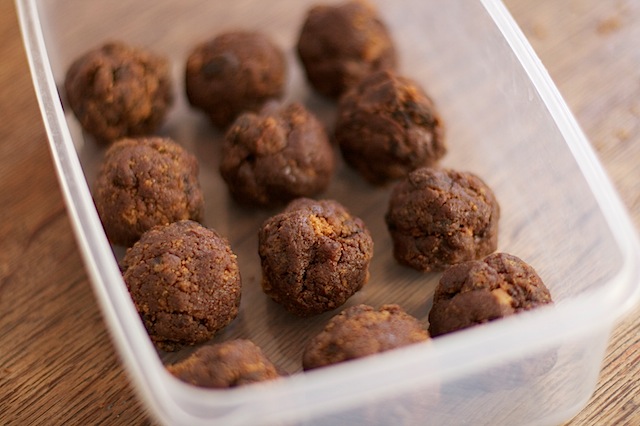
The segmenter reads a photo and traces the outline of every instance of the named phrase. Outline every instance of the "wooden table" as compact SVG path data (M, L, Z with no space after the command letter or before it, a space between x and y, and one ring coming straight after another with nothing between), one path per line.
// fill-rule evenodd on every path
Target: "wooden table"
M147 424L152 423L134 395L112 345L96 303L74 238L53 167L20 36L13 1L2 0L0 6L0 201L0 424ZM640 227L640 9L640 2L633 0L506 0L507 5L536 50L590 139L630 211L636 226ZM640 425L640 308L636 308L616 327L603 367L599 384L589 404L568 424L575 425Z

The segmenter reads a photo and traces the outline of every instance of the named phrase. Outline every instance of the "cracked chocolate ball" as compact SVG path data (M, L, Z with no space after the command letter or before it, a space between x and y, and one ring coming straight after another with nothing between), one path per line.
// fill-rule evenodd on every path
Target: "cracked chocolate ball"
M260 348L249 340L239 339L216 344L202 346L187 358L174 364L167 366L167 370L181 380L197 386L209 388L231 388L274 379L280 377L276 367L264 354Z
M84 130L100 143L106 144L124 137L146 136L155 132L163 122L173 102L172 84L169 63L167 59L140 48L129 46L121 42L110 42L100 47L89 51L73 62L66 74L64 85L68 104Z
M370 75L341 98L335 128L335 136L345 161L371 184L382 185L404 177L416 168L435 165L445 154L447 149L444 138L444 127L433 102L419 86L416 82L388 71L381 71Z
M198 177L199 166L195 157L169 138L149 137L151 138L122 139L113 143L106 151L94 185L93 198L108 239L114 244L130 247L146 231L157 225L166 225L175 221L188 219L198 221L202 220L204 201Z
M370 261L373 255L373 241L363 221L353 216L338 202L331 200L315 201L304 197L291 202L283 212L266 220L259 232L259 252L263 272L262 287L264 292L288 311L298 316L307 317L335 309L342 305L368 281Z
M382 69L393 69L396 65L396 52L387 28L372 5L364 1L351 1L336 6L330 5L318 5L309 10L299 35L297 51L305 70L308 81L319 93L330 98L337 98L367 75Z
M224 33L195 47L188 57L185 74L186 92L188 100L192 106L204 112L216 127L224 130L243 111L258 111L268 100L282 98L286 80L286 63L284 53L267 36L258 32L234 31Z
M518 257L504 253L495 253L482 260L469 261L455 265L445 270L435 290L432 309L429 314L429 333L434 337L491 321L520 312L533 309L539 306L552 303L551 295L543 282L534 269Z
M428 340L429 336L418 320L404 311L400 306L393 304L382 305L377 311L371 306L360 304L346 309L332 318L321 332L310 340L303 353L303 370L308 370L363 357L419 342Z
M227 131L223 145L220 172L232 196L241 204L266 207L282 205L296 198L313 196L325 190L331 181L335 165L333 148L322 125L315 116L298 102L284 107L273 104L263 108L260 114L250 113L243 113Z
M145 233L126 253L121 263L125 283L150 337L159 349L173 351L185 346L204 342L212 338L216 332L228 325L237 315L241 296L241 279L236 256L232 251L227 240L215 231L204 227L196 222L186 220L154 228Z
M394 187L390 199L385 221L393 241L393 255L399 263L423 272L444 270L449 266L460 262L482 258L496 250L498 237L499 205L492 190L478 177L471 173L448 169L420 168L411 173Z

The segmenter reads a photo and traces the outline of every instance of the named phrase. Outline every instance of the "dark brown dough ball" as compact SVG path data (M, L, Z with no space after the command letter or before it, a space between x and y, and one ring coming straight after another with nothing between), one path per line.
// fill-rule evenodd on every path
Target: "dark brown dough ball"
M162 124L173 101L172 85L169 62L163 57L157 56L148 51L132 47L120 42L110 42L81 56L72 64L67 73L64 85L68 104L85 131L95 137L98 142L105 144L124 137L142 136L152 134Z
M227 240L214 231L192 221L179 221L166 226L156 227L145 233L136 244L127 250L121 265L123 276L133 300L151 339L159 349L170 351L176 350L183 346L205 342L213 337L217 331L229 324L237 316L241 294L241 279L236 257L232 251Z
M224 129L243 111L257 111L270 99L282 97L286 78L286 63L284 54L271 40L261 33L237 31L221 34L209 41L199 44L190 54L187 61L185 74L186 92L190 104L206 113L216 127Z
M385 218L388 229L393 240L393 253L398 262L421 271L440 271L451 265L465 261L478 259L491 253L497 249L498 225L500 213L499 205L492 191L480 178L473 174L446 169L421 168L412 172L393 189Z
M334 317L328 322L323 331L310 340L303 353L303 365L304 371L362 357L390 350L429 339L429 335L417 319L405 312L400 306L393 304L384 305L377 311L370 306L360 304L346 309Z
M332 98L337 98L367 75L375 71L394 68L396 64L396 55L394 46L386 26L381 20L373 6L366 1L350 1L337 6L319 5L310 9L301 30L297 46L297 50L310 84L322 95Z
M326 189L331 180L335 162L333 148L321 123L302 104L294 103L288 106L280 108L275 105L267 105L260 114L245 113L238 118L226 133L220 168L221 174L234 198L242 204L262 206L275 206L284 204L296 198L315 195Z
M275 379L280 376L275 366L264 354L261 349L249 340L239 339L221 343L203 346L198 349L187 358L172 365L167 366L168 371L178 378L186 382L197 386L209 388L230 388Z
M338 308L367 282L369 277L369 264L373 254L373 241L363 221L353 216L338 202L331 200L316 201L305 198L292 201L283 212L266 220L259 232L259 253L263 270L262 287L264 292L290 312L301 317L307 317Z
M432 101L415 82L388 71L381 71L368 76L356 87L345 94L340 100L335 131L335 136L345 161L369 182L376 185L381 185L403 177L416 168L435 165L446 153L446 146L444 138L444 128Z
M204 201L198 178L198 163L195 157L170 139L165 138L151 137L152 138L124 139L115 142L107 149L94 186L94 201L109 240L114 244L130 246L146 231L157 225L165 225L180 220L188 219L200 221L203 215Z
M434 337L535 308L541 305L552 303L551 295L545 285L532 267L517 257L506 253L495 253L482 260L469 261L455 265L445 270L435 291L432 308L429 315L429 333Z

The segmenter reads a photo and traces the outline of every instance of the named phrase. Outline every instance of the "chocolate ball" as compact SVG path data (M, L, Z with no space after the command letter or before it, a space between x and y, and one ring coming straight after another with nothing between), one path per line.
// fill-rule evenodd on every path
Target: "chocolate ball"
M125 283L150 337L159 349L172 352L186 345L202 343L210 339L237 316L241 294L241 279L236 256L231 249L227 240L215 231L192 221L179 221L166 226L155 227L145 233L126 253L121 263Z
M260 114L247 112L241 115L227 131L222 150L220 172L232 196L241 204L266 207L272 207L285 204L295 198L313 196L325 190L329 184L335 167L335 161L333 149L323 126L302 104L294 103L285 107L270 105L264 108Z
M393 304L382 305L377 311L371 306L360 304L346 309L331 319L320 333L312 338L305 348L303 355L303 369L307 370L330 365L383 352L411 344L428 340L429 336L418 320L404 311L400 306Z
M387 27L380 18L377 11L370 3L363 1L352 1L337 5L319 5L310 9L306 17L299 35L297 46L297 52L305 70L308 81L319 93L330 98L337 98L367 75L378 70L395 68L396 64L396 52Z
M106 151L94 186L93 197L101 220L108 238L113 244L129 246L139 239L142 234L153 227L187 219L200 221L203 215L204 201L198 177L199 166L195 157L169 138L149 137L151 138L122 139L112 144Z
M429 333L434 337L488 322L524 311L533 309L539 306L552 303L551 295L542 280L531 266L518 257L505 253L495 253L482 260L467 261L453 266L445 270L435 290L432 309L429 314Z
M416 168L435 165L445 154L447 149L444 138L444 127L433 102L425 93L416 82L388 71L380 71L367 77L341 98L338 108L338 115L335 127L335 136L345 161L370 183L376 185L382 185L404 177Z
M315 201L304 197L291 202L283 212L266 220L259 232L259 252L263 274L262 287L264 292L287 310L297 316L306 317L335 309L342 305L368 281L370 261L373 255L373 241L363 221L353 216L338 202L331 200Z
M168 60L145 49L133 47L121 42L110 42L84 54L72 63L66 74L64 85L68 105L76 116L85 132L91 135L100 143L107 144L119 138L152 135L163 122L173 102L173 89Z
M421 271L440 271L454 264L469 260L479 259L496 250L498 239L498 225L500 210L497 200L490 187L475 174L447 169L421 168L411 173L394 187L390 198L385 220L393 242L393 254L398 262Z
M284 53L265 35L259 32L235 31L223 33L210 40L197 45L189 55L186 66L185 77L187 98L192 106L204 112L216 127L224 130L241 113L247 111L257 112L268 100L282 97L286 80L286 63Z
M202 346L185 359L174 364L167 366L168 371L181 380L197 386L209 388L231 388L276 379L280 376L274 364L267 358L259 347L249 340L239 339L220 343Z

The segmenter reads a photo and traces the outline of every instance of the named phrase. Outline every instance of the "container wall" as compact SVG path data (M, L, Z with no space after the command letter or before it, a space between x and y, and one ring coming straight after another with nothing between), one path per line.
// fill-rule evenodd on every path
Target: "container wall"
M442 165L476 173L494 189L501 206L499 250L519 256L534 267L550 289L558 307L592 291L605 289L624 265L621 252L581 170L566 142L526 73L503 36L479 2L463 0L406 0L395 2L378 2L380 13L390 29L399 51L401 73L420 82L435 101L446 123L449 151ZM257 251L257 228L273 212L241 209L231 200L217 171L221 134L186 103L182 84L184 64L191 48L199 42L229 29L258 29L266 33L287 52L290 78L285 101L303 101L332 130L336 105L315 95L307 84L295 54L295 41L306 11L315 1L289 1L259 2L243 0L215 1L198 0L170 1L44 0L37 2L54 76L64 102L62 86L66 69L80 54L108 40L118 39L165 54L172 62L177 101L160 133L174 138L198 156L206 205L204 223L228 237L239 260L244 285L239 317L214 340L242 337L254 340L276 364L292 375L300 373L302 348L336 311L308 319L293 318L269 300L260 289L261 273ZM592 393L608 335L595 321L593 335L558 345L544 341L524 358L506 359L488 344L476 353L463 354L465 372L455 379L420 385L346 411L306 419L302 424L513 424L557 422L570 416ZM422 274L397 265L392 256L390 238L383 221L391 188L372 188L341 163L334 181L323 197L336 199L367 223L376 245L369 284L344 305L398 303L427 326L431 298L440 274ZM66 119L89 183L93 181L103 150L84 134L68 109ZM193 404L213 420L225 410L203 403ZM172 362L187 355L189 349L176 353L159 353L164 362ZM241 397L228 411L257 408L243 407ZM316 396L310 391L302 396L312 401ZM122 255L122 248L114 247L116 256ZM493 361L487 369L487 353ZM354 382L352 390L362 392ZM610 318L601 322L608 328ZM491 325L484 332L491 336Z

